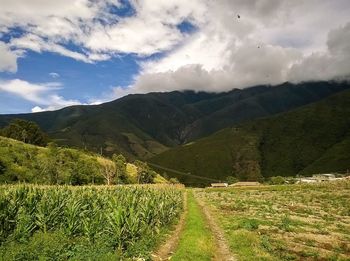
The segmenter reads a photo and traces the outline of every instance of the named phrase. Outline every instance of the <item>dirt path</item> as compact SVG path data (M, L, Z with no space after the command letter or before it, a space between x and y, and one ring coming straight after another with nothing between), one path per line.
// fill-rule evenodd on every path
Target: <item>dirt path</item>
M184 195L184 210L177 225L175 229L167 239L165 243L153 254L152 255L152 260L157 261L159 261L170 260L178 245L181 233L183 231L188 211L187 204L187 192L185 192Z
M212 215L210 210L202 200L194 193L196 199L201 208L204 215L211 231L215 239L216 251L215 251L213 260L216 261L235 261L237 260L231 252L227 242L225 238L223 230L219 227Z
M210 231L213 236L215 245L215 250L214 257L211 259L214 261L234 261L238 260L232 255L227 242L224 236L224 232L222 230L218 225L213 217L209 208L194 192L195 200L201 209L202 214L203 213L205 221L208 225ZM188 214L187 197L187 193L185 193L184 198L184 211L181 216L179 222L176 226L175 230L171 234L163 245L152 255L152 259L155 261L171 260L172 255L176 252L182 232L184 228Z

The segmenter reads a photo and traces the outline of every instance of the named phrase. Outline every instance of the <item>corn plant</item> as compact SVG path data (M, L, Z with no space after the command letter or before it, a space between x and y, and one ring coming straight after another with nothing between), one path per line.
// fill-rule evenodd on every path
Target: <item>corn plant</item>
M182 190L176 187L170 186L87 186L80 187L62 186L13 185L15 186L0 186L0 245L7 241L15 240L24 243L37 231L48 233L58 231L63 232L68 238L83 238L92 244L99 240L111 246L119 253L127 252L128 247L145 238L157 234L177 218L182 209Z

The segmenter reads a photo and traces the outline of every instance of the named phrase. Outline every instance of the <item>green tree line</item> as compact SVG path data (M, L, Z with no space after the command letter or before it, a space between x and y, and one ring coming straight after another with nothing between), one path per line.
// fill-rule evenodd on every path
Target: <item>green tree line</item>
M44 184L69 184L73 185L94 184L120 184L166 182L166 180L150 168L146 163L139 161L133 163L135 171L133 178L127 170L127 164L129 164L123 155L118 155L114 154L111 159L106 158L80 150L67 148L58 147L54 142L48 142L47 136L35 123L17 119L4 128L0 132L4 137L0 137L0 183L11 183L22 182ZM46 146L48 147L40 147L35 145Z

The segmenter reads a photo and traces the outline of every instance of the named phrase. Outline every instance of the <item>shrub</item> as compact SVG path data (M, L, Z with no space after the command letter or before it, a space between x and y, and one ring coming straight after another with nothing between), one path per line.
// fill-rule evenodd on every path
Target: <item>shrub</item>
M271 176L270 181L269 183L273 185L278 185L285 184L285 180L284 178L280 176L275 176L277 177L272 177Z

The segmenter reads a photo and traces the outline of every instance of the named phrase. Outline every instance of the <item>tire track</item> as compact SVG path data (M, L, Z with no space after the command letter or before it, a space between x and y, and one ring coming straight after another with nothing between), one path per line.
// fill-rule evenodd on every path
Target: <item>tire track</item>
M213 261L237 261L237 260L231 252L223 231L216 222L206 204L200 199L196 193L194 193L197 202L201 208L207 222L214 238L215 240L216 252L215 250Z
M180 217L178 224L177 224L175 229L170 235L167 239L165 243L161 245L159 249L154 253L152 255L152 260L155 261L159 261L170 260L178 245L180 238L182 230L183 231L188 213L187 202L187 192L184 192L184 210Z

